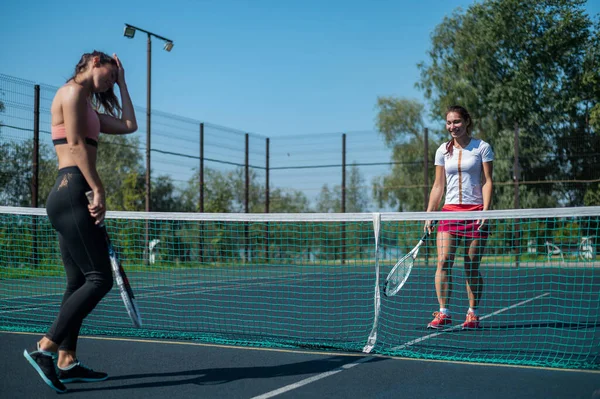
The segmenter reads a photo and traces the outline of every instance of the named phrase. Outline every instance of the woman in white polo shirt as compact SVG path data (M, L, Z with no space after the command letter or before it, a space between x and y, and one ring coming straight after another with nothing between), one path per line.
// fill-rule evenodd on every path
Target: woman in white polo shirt
M467 110L460 106L451 106L446 112L446 128L451 136L451 140L441 145L436 151L435 160L436 169L435 180L431 191L427 212L438 210L446 187L445 202L442 211L484 211L489 209L491 203L493 184L493 151L488 143L472 137L473 122ZM435 284L440 310L434 313L434 318L426 327L437 329L452 323L449 307L451 280L451 271L457 248L464 239L465 255L464 259L467 291L469 302L469 308L466 319L462 325L463 329L479 329L479 318L477 309L483 290L483 278L478 270L488 234L486 219L480 220L444 220L439 222L437 229L437 268L435 278ZM431 233L433 227L431 221L427 221L424 228Z

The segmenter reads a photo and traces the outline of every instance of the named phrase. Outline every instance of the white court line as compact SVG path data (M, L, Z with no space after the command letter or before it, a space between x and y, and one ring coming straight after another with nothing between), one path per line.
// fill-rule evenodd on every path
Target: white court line
M283 387L252 398L250 399L267 399L303 386L349 369L353 367L377 358L377 356L371 356L362 358L352 363L340 367L331 371L319 374L297 382ZM431 334L409 342L391 349L393 350L402 349L406 347L453 330L461 328L461 324L437 333ZM481 317L480 320L485 319L530 302L548 295L550 293L546 293L524 301L523 301Z
M352 363L346 364L340 367L330 371L316 375L312 377L305 379L270 392L251 398L252 399L265 399L273 397L292 390L338 373L351 368L360 364L371 360L376 357L364 357Z

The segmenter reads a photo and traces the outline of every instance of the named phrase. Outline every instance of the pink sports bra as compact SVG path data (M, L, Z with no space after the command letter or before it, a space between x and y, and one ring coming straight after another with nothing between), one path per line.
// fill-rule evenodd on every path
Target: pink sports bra
M88 101L87 113L86 130L87 135L85 139L86 143L95 147L98 145L98 139L100 132L100 124L99 117ZM63 123L57 125L51 126L51 132L52 140L54 145L67 144L65 124Z

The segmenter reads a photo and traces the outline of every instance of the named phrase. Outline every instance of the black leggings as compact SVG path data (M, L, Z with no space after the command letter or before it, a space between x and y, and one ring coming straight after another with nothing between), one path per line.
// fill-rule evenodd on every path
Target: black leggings
M67 279L67 285L59 313L46 336L63 350L76 350L79 333L83 320L112 288L113 281L107 245L104 237L88 210L88 202L85 194L90 188L80 170L74 166L60 169L56 182L47 200L46 209L51 223L58 233L60 249Z

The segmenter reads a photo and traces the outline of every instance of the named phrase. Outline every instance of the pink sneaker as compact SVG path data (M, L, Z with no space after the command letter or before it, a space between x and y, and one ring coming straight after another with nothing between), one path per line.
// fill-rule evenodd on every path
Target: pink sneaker
M427 326L427 328L431 328L436 329L442 328L444 326L452 323L451 316L445 314L440 312L435 312L433 313L434 319Z
M472 312L468 311L466 318L466 321L462 324L462 328L463 330L468 329L476 329L480 328L480 324L479 317Z

